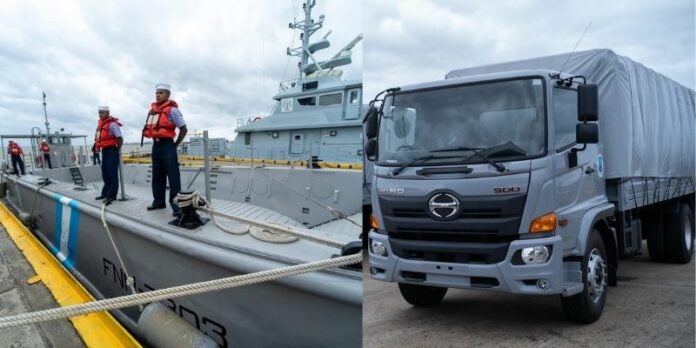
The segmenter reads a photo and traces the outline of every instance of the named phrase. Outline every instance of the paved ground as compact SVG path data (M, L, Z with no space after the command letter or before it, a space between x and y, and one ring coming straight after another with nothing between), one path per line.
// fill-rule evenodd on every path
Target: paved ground
M33 270L0 224L0 317L36 310L59 307L48 290L41 282L31 285L26 284L26 280L35 275ZM35 325L26 325L12 328L0 329L0 347L84 347L83 343L68 320L61 320Z
M602 318L589 326L565 322L558 296L534 297L479 291L450 289L443 302L435 307L427 309L411 307L401 298L396 284L373 281L365 272L363 313L363 347L467 347L471 346L520 347L600 346L609 347L695 347L695 276L694 262L684 265L651 263L646 251L644 256L619 262L619 286L609 288L608 298Z

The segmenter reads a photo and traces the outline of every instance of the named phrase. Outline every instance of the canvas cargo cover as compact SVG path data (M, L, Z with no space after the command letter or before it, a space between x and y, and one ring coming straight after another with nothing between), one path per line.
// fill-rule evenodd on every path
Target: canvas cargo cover
M696 133L695 92L688 88L626 57L618 55L607 48L574 53L563 70L563 74L582 75L588 78L588 83L598 84L599 93L599 111L600 139L604 143L605 173L607 178L631 177L694 177L694 153ZM451 71L445 77L453 78L506 71L538 69L560 70L569 54L551 56L484 66Z

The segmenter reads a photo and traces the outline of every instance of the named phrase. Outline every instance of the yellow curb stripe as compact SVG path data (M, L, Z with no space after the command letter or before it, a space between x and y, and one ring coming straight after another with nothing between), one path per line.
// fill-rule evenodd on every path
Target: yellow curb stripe
M4 204L0 202L0 222L5 228L16 245L23 253L25 257L35 271L36 275L27 281L36 281L40 280L44 283L60 306L76 305L96 300L54 257L38 240L33 234L24 227L21 223L8 209ZM99 312L70 318L70 320L87 347L142 347L132 335L108 312Z

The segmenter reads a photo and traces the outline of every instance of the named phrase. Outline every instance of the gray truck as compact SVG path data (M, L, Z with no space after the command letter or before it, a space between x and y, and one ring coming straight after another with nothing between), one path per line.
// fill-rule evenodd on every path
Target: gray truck
M592 50L451 71L444 80L388 89L373 99L365 118L365 155L372 167L368 180L371 194L370 219L371 229L368 236L369 269L372 279L398 283L403 298L412 305L426 307L440 303L449 288L480 289L534 295L560 295L563 311L569 320L584 323L595 322L602 314L609 286L616 286L619 259L641 254L642 240L646 238L650 259L660 262L687 263L692 259L694 235L694 181L695 91L610 50Z

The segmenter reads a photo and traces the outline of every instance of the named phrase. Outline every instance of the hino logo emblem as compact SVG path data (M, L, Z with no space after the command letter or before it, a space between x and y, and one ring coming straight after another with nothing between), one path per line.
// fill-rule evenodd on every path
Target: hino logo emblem
M440 219L446 219L450 218L454 216L459 212L460 208L460 204L458 199L452 195L447 193L438 193L431 197L428 203L429 212L431 213L433 217Z
M405 193L405 189L403 188L388 188L381 187L377 190L380 194L389 195L402 195Z

